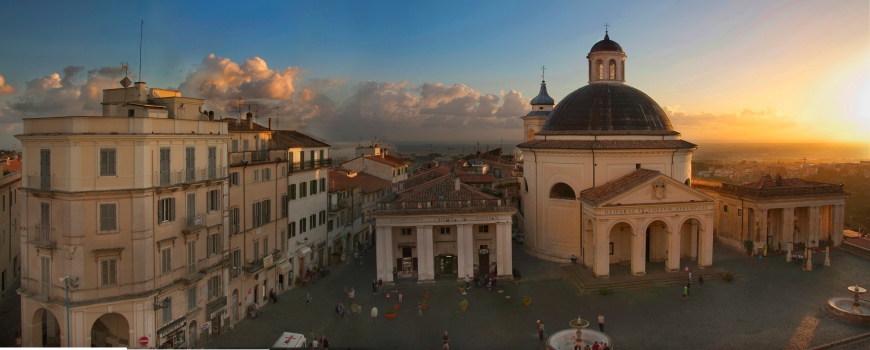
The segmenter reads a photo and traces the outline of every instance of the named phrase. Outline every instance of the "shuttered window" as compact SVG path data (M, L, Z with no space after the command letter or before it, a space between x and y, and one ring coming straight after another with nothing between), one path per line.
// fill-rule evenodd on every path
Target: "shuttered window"
M220 194L219 190L209 190L207 197L207 211L211 212L220 210Z
M261 220L261 204L260 202L256 202L252 204L252 218L253 226L254 228L259 227L262 225Z
M116 204L100 204L99 207L100 231L113 231L117 230L117 215Z
M51 290L51 258L44 256L40 256L40 294L44 296L50 296Z
M196 308L196 286L194 285L195 286L190 286L188 289L188 310L192 310Z
M117 285L117 260L115 259L100 260L100 266L101 270L100 275L101 285L104 286Z
M161 249L161 274L167 274L172 271L171 260L171 247Z
M175 220L175 198L165 198L158 201L158 223L169 222Z
M196 255L196 241L187 242L187 273L192 274L196 273L196 264L197 260Z
M230 210L230 233L231 235L238 234L240 231L240 223L239 218L240 212L239 208L234 208Z
M290 200L294 200L297 198L296 193L297 186L296 184L292 184L290 185L289 186L289 194Z
M216 232L208 235L208 255L211 256L222 252L222 238L220 232Z
M100 176L116 176L116 149L100 149Z

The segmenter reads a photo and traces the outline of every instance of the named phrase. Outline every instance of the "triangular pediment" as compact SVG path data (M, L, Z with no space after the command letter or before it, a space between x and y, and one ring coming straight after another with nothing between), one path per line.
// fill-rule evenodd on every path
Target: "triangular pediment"
M607 183L601 186L584 191L581 195L581 200L593 206L636 205L649 205L675 203L700 202L712 202L716 199L703 192L656 171L642 169Z

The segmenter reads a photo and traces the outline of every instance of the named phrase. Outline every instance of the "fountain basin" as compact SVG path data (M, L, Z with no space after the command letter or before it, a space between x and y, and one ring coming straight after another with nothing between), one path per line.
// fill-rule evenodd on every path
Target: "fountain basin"
M864 323L870 323L870 302L863 300L858 300L858 307L854 307L855 302L854 298L842 297L836 297L828 300L827 306L829 311L836 316L850 321Z
M547 340L547 349L552 350L573 350L574 348L576 329L566 329L552 334ZM613 343L610 337L603 333L596 331L584 329L582 332L581 342L582 341L591 348L596 341L600 344L606 342L611 349L615 349Z
M578 320L574 319L569 322L569 326L573 328L579 328L584 329L588 327L589 325L589 321L584 319L582 320L578 323Z

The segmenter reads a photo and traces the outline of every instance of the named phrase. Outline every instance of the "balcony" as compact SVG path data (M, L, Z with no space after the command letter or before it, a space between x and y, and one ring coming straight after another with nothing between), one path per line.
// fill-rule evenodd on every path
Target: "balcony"
M199 213L193 216L184 217L182 223L183 221L185 225L182 231L186 233L195 232L206 227L205 220L205 213Z
M253 151L247 151L229 152L229 164L235 165L244 164L273 161L277 162L280 161L286 157L286 150L257 150Z
M347 208L349 206L343 201L342 201L338 203L329 203L329 212L331 213L335 213Z
M185 184L189 184L212 180L216 180L227 177L227 167L208 167L210 168L188 169L179 171L157 172L153 173L153 185L156 187L170 187Z
M52 188L57 186L51 186L57 180L56 176L52 175L27 175L27 188L39 190L52 190Z
M218 255L213 255L211 257L200 259L195 263L188 264L186 267L186 281L194 281L199 279L211 270L218 267L229 263L229 256L225 257Z
M34 245L38 248L49 249L56 249L56 236L55 229L51 227L43 225L44 226L36 225L34 226L28 227L27 232L28 243Z
M311 170L328 167L332 166L332 158L324 158L326 159L311 160L303 162L298 162L290 163L288 172L295 172L307 170Z

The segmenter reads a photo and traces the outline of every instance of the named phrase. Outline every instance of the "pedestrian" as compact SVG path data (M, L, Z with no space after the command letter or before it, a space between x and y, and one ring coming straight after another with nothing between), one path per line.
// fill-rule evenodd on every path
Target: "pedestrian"
M310 329L309 332L309 346L312 347L313 347L313 342L317 340L314 338L314 334L313 329Z
M704 280L702 274L699 274L699 288L702 288L703 286Z
M363 251L364 251L364 255L367 254L368 243L367 242L364 246Z
M418 302L417 311L418 309L418 315L422 316L422 303L420 302Z
M378 313L378 310L374 305L371 311L372 323L372 324L376 324L376 321Z
M306 296L306 303L310 304L312 300L311 295L310 297L310 293L307 293Z
M379 279L377 283L378 294L383 293L383 280L381 279Z
M329 348L329 342L327 338L326 338L324 334L321 339L321 344L322 348L327 349Z
M539 324L538 328L538 332L539 340L544 340L544 332L545 332L544 328L544 324L543 322L539 320L538 322Z
M611 349L607 344L605 341L602 345L601 349L604 350L609 350Z
M269 297L273 303L277 303L279 301L275 291L273 287L270 291L269 296Z
M349 293L348 291L348 296L350 300L351 305L352 304L354 303L355 293L354 289L351 286Z
M311 348L319 348L320 346L320 344L318 340L316 339L315 338L312 342Z
M604 324L605 320L604 316L600 313L599 312L598 318L599 330L602 332L604 332Z
M473 280L476 286L479 287L481 286L480 281L480 279L476 273Z
M599 350L600 346L597 341L593 344L592 350Z
M690 295L691 284L692 284L691 280L692 279L688 280L686 285L687 287L687 295Z
M468 275L466 275L464 280L465 282L465 288L468 289L470 288L470 279Z
M354 251L354 260L359 260L359 253L358 251Z
M688 274L689 272L689 268L687 265L685 268L685 273Z
M688 273L688 278L690 282L692 279L692 273L690 270Z
M442 349L449 349L449 338L448 333L446 330L442 338L443 342Z
M687 285L684 285L683 288L683 299L684 301L688 299L688 289Z
M572 264L576 264L577 260L576 256L573 253L570 258Z
M374 279L372 281L372 294L376 294L377 292L377 281L378 280Z

